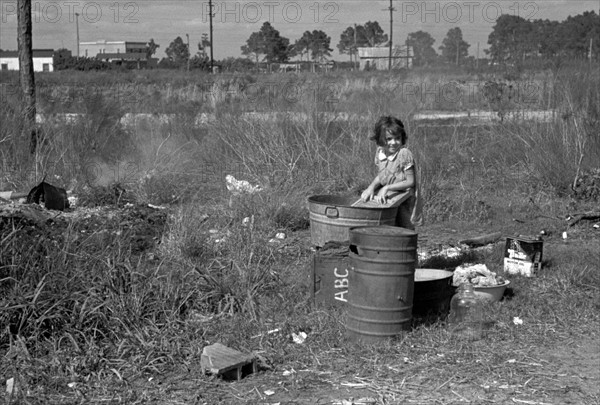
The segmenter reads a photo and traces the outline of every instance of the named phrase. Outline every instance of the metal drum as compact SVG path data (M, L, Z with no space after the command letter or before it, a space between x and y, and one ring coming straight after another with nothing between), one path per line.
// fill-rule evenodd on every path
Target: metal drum
M455 290L452 284L453 272L444 270L434 269L416 269L415 274L415 279L413 303L413 316L444 316L448 314L450 306L450 302Z
M350 252L351 270L349 276L348 307L346 327L349 338L369 343L376 343L398 335L411 327L414 286L414 277L417 260L417 233L408 229L390 226L364 226L350 229Z
M387 206L389 207L352 207L352 205L357 199L357 197L349 197L329 195L316 195L308 198L310 224L311 232L311 240L312 244L319 247L323 246L328 242L349 242L349 231L350 227L385 225L394 225L398 207Z

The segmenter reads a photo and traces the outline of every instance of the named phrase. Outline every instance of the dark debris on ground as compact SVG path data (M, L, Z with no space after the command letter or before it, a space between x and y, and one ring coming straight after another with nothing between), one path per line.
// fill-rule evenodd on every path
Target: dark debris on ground
M125 237L130 243L132 253L141 253L156 246L166 228L167 218L167 210L142 204L127 204L122 207L112 206L90 207L80 207L62 212L58 211L48 210L37 204L8 203L0 205L0 239L4 240L8 235L14 232L16 237L23 243L32 243L43 239L63 243L67 234L78 233L84 235L90 235L96 233L104 233Z

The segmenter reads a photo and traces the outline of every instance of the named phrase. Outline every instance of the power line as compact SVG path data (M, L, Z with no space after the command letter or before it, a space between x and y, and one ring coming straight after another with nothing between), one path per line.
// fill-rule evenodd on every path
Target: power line
M209 0L209 16L210 38L210 73L214 73L213 69L214 69L213 48L214 48L213 31L213 15L212 0Z
M390 5L387 9L390 13L390 28L389 49L388 66L388 70L392 71L392 60L393 38L393 11L394 13L395 9L393 6L393 0L390 0Z

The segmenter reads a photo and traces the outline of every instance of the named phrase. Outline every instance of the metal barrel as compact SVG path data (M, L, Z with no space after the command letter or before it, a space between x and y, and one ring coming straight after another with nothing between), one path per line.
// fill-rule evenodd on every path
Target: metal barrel
M414 276L417 260L417 233L411 230L384 225L350 228L350 254L351 270L349 275L348 308L346 326L347 334L350 339L370 343L377 343L400 334L409 329L411 324L414 287Z
M380 208L370 207L351 207L352 203L355 202L356 198L330 195L316 195L308 198L309 215L311 234L311 241L313 245L321 247L328 242L349 242L349 229L353 227L365 226L388 225L394 225L398 207L384 207Z

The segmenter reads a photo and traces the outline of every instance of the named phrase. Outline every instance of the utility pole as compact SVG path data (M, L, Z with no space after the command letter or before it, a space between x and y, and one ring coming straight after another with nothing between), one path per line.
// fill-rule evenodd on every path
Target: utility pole
M479 66L479 51L480 43L478 40L477 47L477 52L476 67L478 70Z
M356 41L357 35L357 26L355 22L354 27L354 44L353 51L355 59L354 63L352 65L352 69L354 72L355 68L355 65L357 61L357 45Z
M189 38L189 34L186 33L187 43L188 56L187 61L187 69L188 73L190 69L190 60L191 54L190 49Z
M457 37L456 44L456 64L458 67L459 63L459 40Z
M396 11L393 7L393 0L390 0L389 13L390 11L390 28L389 49L389 57L388 70L392 71L392 63L393 35L393 11Z
M410 67L410 48L409 43L410 45L409 38L407 35L406 44L406 56L407 54L406 61L406 65L407 71Z
M591 69L592 63L592 52L593 38L590 38L589 53L589 63Z
M81 56L80 55L80 46L79 29L79 25L78 21L79 13L75 13L76 21L76 35L77 47L76 45L77 53L77 57Z
M213 23L212 21L213 15L212 0L209 0L209 16L210 38L210 72L214 74L214 69L213 50L214 41L213 38Z

